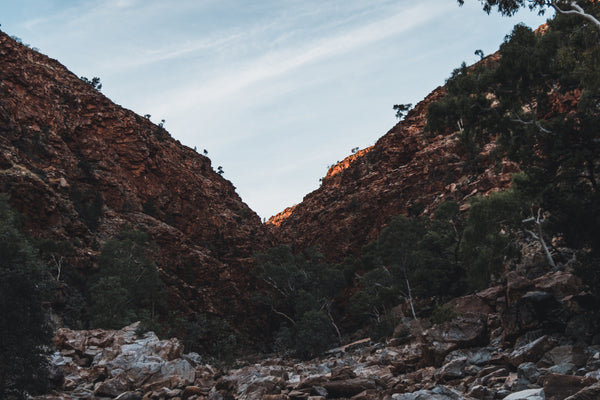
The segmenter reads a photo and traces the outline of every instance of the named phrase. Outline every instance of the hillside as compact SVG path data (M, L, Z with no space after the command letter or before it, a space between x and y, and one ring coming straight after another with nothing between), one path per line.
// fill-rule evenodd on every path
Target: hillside
M156 258L162 280L168 285L170 307L186 313L206 312L235 318L247 315L248 260L254 252L270 245L270 239L259 218L238 196L233 185L214 171L208 158L174 140L165 129L136 114L113 103L96 89L73 74L58 62L26 47L0 32L0 192L8 193L12 207L25 216L25 228L32 236L72 243L75 251L64 260L65 268L62 275L90 276L96 269L96 259L102 244L126 227L149 232L158 247Z
M469 164L457 131L446 134L433 135L425 131L427 109L430 104L440 100L446 91L440 86L412 109L406 117L370 147L349 156L341 162L331 167L322 181L320 188L305 196L302 202L273 217L267 222L275 234L301 248L316 246L332 261L340 261L348 254L358 254L362 246L375 238L394 215L429 215L443 201L452 199L460 203L466 209L470 197L504 189L510 185L510 175L519 170L517 165L508 161L494 159L491 153L496 146L492 142L483 149L477 164Z

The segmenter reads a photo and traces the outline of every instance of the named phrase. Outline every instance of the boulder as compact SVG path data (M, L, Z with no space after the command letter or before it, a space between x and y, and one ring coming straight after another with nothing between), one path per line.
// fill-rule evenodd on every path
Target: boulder
M546 400L544 390L540 388L541 389L529 389L510 394L502 400Z
M394 400L462 400L466 399L462 395L455 391L444 386L439 385L429 390L421 390L410 393L398 394L394 394L390 397Z
M518 377L526 380L531 383L536 383L539 377L540 377L540 373L535 364L531 362L526 362L518 365Z
M565 345L563 346L558 346L545 353L538 363L538 366L549 367L553 366L568 365L572 372L586 364L587 358L581 346Z
M563 271L552 271L534 280L535 289L541 291L552 292L556 298L561 299L571 295L575 295L581 292L585 288L580 278L569 272Z
M539 329L543 329L547 332L563 332L568 320L568 313L564 307L556 299L551 293L538 291L533 291L525 294L506 309L502 314L503 340L511 342L526 332Z
M569 375L564 375L552 373L541 378L541 383L544 389L547 400L562 400L567 397L575 394L584 388L595 383L595 379L588 377L584 377Z
M460 358L456 358L445 364L436 372L435 376L437 380L447 381L450 380L462 378L466 375L465 370L470 364L465 356Z
M482 298L477 295L469 295L467 296L459 297L452 300L449 303L453 308L455 312L462 315L469 314L476 314L487 315L493 312L493 310L487 302Z
M515 367L525 362L536 362L540 360L545 353L556 345L556 341L552 338L546 335L544 335L522 346L515 348L508 357L508 363Z
M483 365L489 362L491 358L492 354L493 348L488 348L484 347L482 348L462 349L456 350L448 354L445 359L445 363L449 362L454 359L466 357L469 363L475 365Z
M459 316L451 321L436 325L424 332L423 339L425 343L424 352L424 357L420 364L441 366L445 356L452 351L457 349L480 345L485 345L487 342L487 325L485 317L468 316L468 317Z
M97 384L94 390L94 394L98 396L117 397L123 393L133 389L132 382L125 373L121 373L113 378L104 381Z
M600 399L600 382L587 387L582 389L576 393L566 398L565 400L596 400Z
M377 389L376 381L374 379L354 378L355 379L340 380L325 382L321 386L326 390L330 398L351 397L356 395L368 389Z
M514 271L511 271L506 274L506 296L507 302L509 306L513 304L525 294L533 288L533 282L530 280Z

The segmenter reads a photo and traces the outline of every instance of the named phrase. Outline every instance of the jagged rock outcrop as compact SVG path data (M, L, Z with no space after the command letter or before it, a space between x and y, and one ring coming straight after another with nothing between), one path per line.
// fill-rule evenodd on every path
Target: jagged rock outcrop
M428 104L442 99L445 90L440 86L408 113L407 117L393 128L373 146L351 155L331 168L323 180L320 188L305 196L302 202L271 218L268 222L272 230L284 240L301 248L316 246L333 261L341 261L347 254L357 254L363 245L375 238L393 215L427 215L446 199L453 199L466 206L466 201L469 197L507 188L510 183L510 174L519 170L515 164L507 161L494 161L490 154L495 146L492 142L484 148L476 165L468 163L457 134L432 136L424 132Z
M210 160L173 139L165 129L136 114L113 103L100 92L70 72L58 62L22 45L0 32L0 192L8 193L13 207L26 216L25 229L35 236L68 241L75 245L76 254L68 261L84 274L89 275L101 244L127 225L149 232L158 245L157 264L170 292L169 301L179 310L243 316L248 314L247 304L249 256L271 244L259 217L235 194L235 187L212 169Z

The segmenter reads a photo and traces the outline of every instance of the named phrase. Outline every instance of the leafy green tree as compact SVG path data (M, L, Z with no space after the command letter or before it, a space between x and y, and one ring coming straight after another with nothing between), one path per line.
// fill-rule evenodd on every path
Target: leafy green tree
M20 222L19 217L10 209L7 195L0 195L0 398L24 398L24 392L44 391L47 381L47 374L45 352L50 343L50 329L46 315L41 305L44 298L44 288L47 283L47 278L34 249L26 238L19 230Z
M152 259L152 244L147 233L129 230L124 230L114 239L108 240L103 246L98 261L100 271L90 289L90 305L92 312L92 324L97 327L106 328L119 328L141 319L143 324L155 326L160 312L164 311L165 291L164 285L160 279L157 266Z
M412 301L413 297L435 297L446 298L462 293L464 289L464 273L461 261L458 256L461 231L458 204L453 201L449 201L438 207L432 220L418 219L410 219L404 216L394 217L376 240L365 246L359 260L349 260L347 267L354 271L363 271L358 281L360 290L351 297L347 311L354 321L362 325L368 321L378 331L377 335L388 335L395 326L389 322L393 319L389 311L401 302L408 300L414 317L416 316Z
M485 288L495 279L500 278L501 268L507 258L516 258L519 253L515 241L515 227L519 227L522 219L522 203L516 194L510 190L493 194L488 197L477 197L472 200L459 249L461 259L465 267L467 283L470 289L477 290Z
M549 8L554 9L558 14L567 15L574 15L584 19L588 22L590 22L598 29L600 29L600 22L594 15L595 7L595 1L591 0L580 1L566 0L479 0L483 6L483 10L489 14L494 8L503 15L508 16L514 15L520 8L527 7L531 10L537 9L541 15ZM457 0L460 6L464 5L464 0Z
M600 100L600 33L596 27L584 24L577 17L559 13L549 24L549 30L543 34L534 32L522 25L517 25L500 48L500 58L472 68L462 67L453 74L447 83L448 94L443 100L430 106L428 117L429 129L440 132L452 132L459 125L459 133L467 142L484 143L495 137L505 155L519 164L524 172L515 185L515 189L530 205L549 213L547 224L552 231L562 233L570 245L577 247L590 247L597 253L600 248L600 195L598 190L600 171L600 114L598 107ZM593 5L588 10L597 12L599 6Z
M282 245L269 249L266 253L256 254L258 276L271 289L259 300L270 307L271 311L280 319L279 329L276 335L276 347L283 349L291 349L299 356L305 358L315 355L334 343L336 338L340 339L341 335L334 316L333 301L344 287L344 272L329 265L323 255L312 249L296 255L289 246Z

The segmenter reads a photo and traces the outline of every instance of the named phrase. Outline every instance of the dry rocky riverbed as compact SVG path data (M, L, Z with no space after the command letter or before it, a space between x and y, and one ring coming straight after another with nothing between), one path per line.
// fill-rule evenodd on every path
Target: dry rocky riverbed
M451 321L433 326L425 320L406 320L397 329L397 337L384 344L365 339L330 351L310 362L271 357L257 362L247 362L238 368L223 370L206 364L197 353L184 354L182 344L176 339L160 340L151 332L137 337L135 324L118 331L93 330L89 331L58 330L55 339L57 350L52 357L53 375L57 388L54 392L36 398L40 400L100 399L139 400L144 399L209 400L250 399L280 400L329 399L457 400L461 399L600 400L600 347L593 333L598 332L593 310L585 310L586 294L580 281L567 271L549 272L533 281L510 272L504 285L491 288L477 294L455 299L452 303L459 315Z

